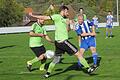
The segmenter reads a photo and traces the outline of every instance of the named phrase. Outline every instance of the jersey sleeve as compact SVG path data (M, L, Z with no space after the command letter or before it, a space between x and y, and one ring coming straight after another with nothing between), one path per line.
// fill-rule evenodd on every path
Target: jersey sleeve
M55 15L50 16L53 21L55 21L59 19L59 15L57 14L53 14Z
M47 35L46 29L44 25L43 28L43 34Z
M76 24L75 26L75 30L78 36L82 35L81 34L81 29L79 25L80 24Z
M35 28L37 24L35 23L33 24L32 25L30 31L34 32L35 30Z

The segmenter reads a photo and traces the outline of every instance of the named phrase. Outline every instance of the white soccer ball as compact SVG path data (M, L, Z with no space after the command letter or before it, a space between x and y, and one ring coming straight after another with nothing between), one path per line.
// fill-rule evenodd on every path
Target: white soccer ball
M49 59L53 58L55 54L54 51L50 50L47 50L45 54L45 56Z

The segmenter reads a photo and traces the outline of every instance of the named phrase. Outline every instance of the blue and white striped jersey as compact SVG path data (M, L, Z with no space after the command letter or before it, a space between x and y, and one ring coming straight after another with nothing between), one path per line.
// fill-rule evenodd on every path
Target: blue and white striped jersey
M107 15L106 19L107 21L106 25L108 25L112 26L113 24L113 16L111 15Z
M94 23L89 21L89 20L84 21L82 24L77 23L75 26L75 30L77 34L77 35L81 35L83 33L91 33L91 26L95 25L93 24ZM85 36L87 37L82 37L82 39L87 39L88 37L92 37L90 36Z
M92 20L94 24L94 25L98 25L98 18L97 17L93 17Z

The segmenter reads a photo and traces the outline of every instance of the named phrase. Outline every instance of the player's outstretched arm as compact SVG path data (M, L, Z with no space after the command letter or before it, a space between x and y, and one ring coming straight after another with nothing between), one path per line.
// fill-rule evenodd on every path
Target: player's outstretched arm
M30 33L29 31L29 35L32 37L43 37L47 35L40 33L35 33L31 31Z
M45 37L46 40L52 43L54 43L54 41L52 41L52 40L47 34Z
M51 19L50 16L46 16L40 15L41 16L34 15L31 13L29 13L30 16L36 18L42 19L46 20Z

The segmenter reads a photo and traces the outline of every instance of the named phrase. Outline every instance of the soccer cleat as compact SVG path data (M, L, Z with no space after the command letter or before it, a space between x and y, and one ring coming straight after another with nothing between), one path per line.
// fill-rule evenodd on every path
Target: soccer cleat
M28 62L27 63L27 68L31 73L32 69L30 68L32 68L32 64Z
M93 72L93 69L90 67L91 68L87 68L87 73L89 74Z
M93 65L90 67L90 71L91 73L97 70L98 68L98 66L97 65Z
M104 38L107 39L109 37Z
M50 75L50 73L48 72L43 76L46 78L48 78Z

